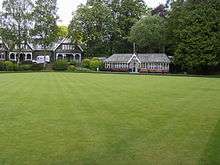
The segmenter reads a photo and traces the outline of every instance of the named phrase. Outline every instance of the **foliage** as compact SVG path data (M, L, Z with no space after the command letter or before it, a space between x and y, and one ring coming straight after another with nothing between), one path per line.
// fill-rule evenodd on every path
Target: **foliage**
M139 21L131 28L130 39L131 41L136 43L140 48L139 51L142 47L142 51L145 52L157 52L155 53L161 52L163 51L165 34L164 33L164 28L165 30L164 23L164 19L161 17L157 16L153 16L147 15L149 16L144 17Z
M9 61L5 61L4 64L5 66L5 70L8 71L14 71L14 66L15 66L13 62Z
M95 57L91 59L84 59L82 62L82 67L93 70L93 71L97 71L97 67L99 70L103 70L104 68L104 63L101 61L96 57Z
M24 64L19 66L22 68L20 69L26 71L30 71L32 68L32 63L31 65L29 64Z
M80 62L74 60L70 62L68 62L68 65L72 65L76 67L76 66L80 66L81 65Z
M5 71L5 62L4 61L0 61L0 71Z
M143 0L121 0L123 1L117 0L108 0L109 5L111 9L114 20L115 21L113 35L111 41L112 39L112 52L115 53L126 53L133 52L133 48L132 44L134 44L129 41L129 38L131 27L145 15L150 12L149 11Z
M34 29L32 31L33 38L35 43L42 46L44 49L44 55L46 55L46 50L53 42L57 40L58 36L58 28L56 22L58 20L57 11L57 0L36 0L35 5L33 12L34 25ZM46 64L45 62L44 66L44 68Z
M58 38L66 38L68 35L68 27L64 26L58 26L58 30L57 35Z
M198 73L203 73L207 72L210 67L217 67L220 63L220 52L219 48L220 38L220 24L219 20L220 10L220 1L216 0L203 1L201 0L190 0L186 1L178 1L173 4L172 10L169 15L167 25L167 39L169 42L168 47L168 51L172 54L174 54L175 64L179 66L184 70L189 72Z
M4 0L2 4L2 11L0 15L0 28L1 26L0 35L3 40L7 41L8 45L11 50L16 45L18 47L18 51L21 52L22 46L22 44L26 43L30 40L30 36L28 35L32 26L32 21L31 12L33 5L31 0ZM17 61L19 64L19 57Z
M68 72L72 72L76 71L76 67L73 65L69 65L67 69Z
M86 45L85 54L90 57L93 55L98 56L106 55L110 55L115 52L129 52L132 48L132 44L128 40L130 29L141 17L141 16L147 12L145 4L143 0L125 0L121 1L117 0L112 1L108 0L107 1L101 0L89 0L86 5L81 5L73 16L72 22L69 27L70 35L75 42L81 42Z
M53 69L57 71L64 71L68 69L68 62L65 60L58 60L56 61L55 61L53 65Z
M161 17L165 17L167 14L167 9L165 5L160 4L160 5L156 7L156 8L152 10L152 15L157 15Z
M108 53L108 47L111 35L113 20L110 9L101 1L96 1L90 5L83 5L79 7L69 27L70 31L70 35L72 36L72 39L79 43L80 41L86 44L86 48L85 50L87 54L91 56L93 54L102 55L100 54Z
M32 69L32 65L28 64L23 65L23 64L18 65L13 63L14 62L8 61L0 61L0 71L28 71Z
M82 66L85 68L90 68L90 59L84 59L82 62Z
M39 71L43 70L43 65L41 64L34 64L31 66L31 70L34 71Z
M103 62L97 59L92 59L90 62L90 69L96 71L98 70L96 69L101 70L103 67Z

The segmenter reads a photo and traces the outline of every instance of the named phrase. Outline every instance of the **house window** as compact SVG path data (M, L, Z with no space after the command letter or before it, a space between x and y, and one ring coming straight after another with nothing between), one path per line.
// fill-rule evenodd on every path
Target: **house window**
M26 56L27 60L31 60L32 58L31 54L27 54L27 58Z
M63 55L64 54L58 54L57 56L57 60L62 60L64 58Z
M4 60L5 59L5 55L4 54L0 54L0 60Z
M65 50L71 50L72 49L72 45L62 45L62 49Z
M62 45L62 49L65 50L65 45Z
M15 58L15 54L13 53L11 54L10 55L10 59L14 60Z
M78 61L80 60L80 54L76 54L75 56L75 60Z

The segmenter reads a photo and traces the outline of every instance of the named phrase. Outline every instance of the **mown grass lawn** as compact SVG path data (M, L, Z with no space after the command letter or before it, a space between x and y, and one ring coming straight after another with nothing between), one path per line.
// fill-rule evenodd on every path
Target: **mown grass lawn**
M220 164L220 78L147 76L99 74L55 73L12 73L10 74L0 74L0 164L26 164L30 165L41 164L86 164L90 165L117 164L185 164Z

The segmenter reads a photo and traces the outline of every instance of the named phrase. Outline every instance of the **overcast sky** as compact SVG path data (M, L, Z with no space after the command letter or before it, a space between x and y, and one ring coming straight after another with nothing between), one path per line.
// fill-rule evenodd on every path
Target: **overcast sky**
M58 9L58 14L60 18L59 23L61 25L68 25L72 17L72 12L76 10L77 6L81 4L81 3L85 3L87 1L85 0L58 0L58 5L59 11ZM160 4L165 2L167 0L145 0L148 6L150 7L154 7ZM2 4L2 1L4 0L0 0L0 4Z

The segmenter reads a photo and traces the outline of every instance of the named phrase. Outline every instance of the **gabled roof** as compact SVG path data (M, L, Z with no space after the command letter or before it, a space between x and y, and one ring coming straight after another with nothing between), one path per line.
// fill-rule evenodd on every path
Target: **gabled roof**
M108 62L126 62L127 63L131 58L133 54L113 54L113 55L106 59L105 61Z
M53 50L56 51L54 50L58 49L58 47L62 44L67 44L72 43L72 42L70 38L65 38L63 39L59 41L58 41ZM77 45L81 52L82 51L83 53L83 50L81 46L79 45Z
M8 45L4 42L3 42L1 38L0 39L0 44L2 44L8 49L9 49Z
M149 54L137 54L136 56L137 58L141 63L146 62L161 62L170 63L170 59L168 58L166 54L162 53L153 53ZM113 54L113 55L109 57L109 58L104 61L107 62L114 62L129 63L129 60L130 62L133 56L133 54Z
M34 48L32 49L37 51L44 50L44 47L42 45L36 44L30 43L32 44L28 44L32 46L30 47ZM48 51L52 51L56 44L57 43L52 43L51 46L50 46L45 49Z
M138 61L138 63L142 63L141 62L137 56L136 54L133 54L129 61L126 63L130 63L133 59L134 61L134 59Z
M48 51L56 51L56 50L62 43L67 44L72 43L72 41L68 38L63 38L65 39L61 39L56 42L54 42L47 48L45 49ZM44 47L42 45L31 43L27 43L27 44L30 48L30 49L34 50L38 50L39 51L44 50ZM3 42L1 38L0 39L0 44L4 44L7 48L8 49L9 49L8 45L4 42ZM83 50L81 46L79 45L76 46L80 49L80 51L84 52L83 51Z
M170 63L170 60L166 54L162 53L154 53L150 54L138 54L138 58L139 58L141 62L161 62Z

